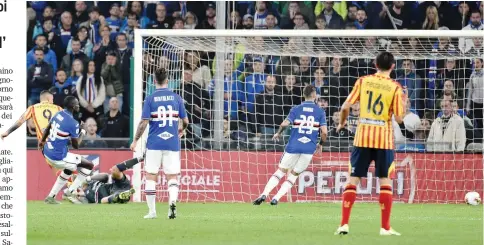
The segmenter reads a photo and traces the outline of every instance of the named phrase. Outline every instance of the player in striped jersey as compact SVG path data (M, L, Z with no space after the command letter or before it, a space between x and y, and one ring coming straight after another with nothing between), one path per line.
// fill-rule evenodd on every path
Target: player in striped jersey
M40 93L40 103L28 107L28 108L16 122L5 132L0 136L3 139L7 137L29 119L32 119L35 125L36 133L38 140L42 139L42 134L44 130L47 126L49 122L53 115L62 110L62 108L54 104L53 103L53 94L46 90L45 90Z
M388 52L381 52L376 59L376 65L378 70L376 74L362 77L356 82L352 91L343 105L340 114L340 122L337 129L338 133L344 127L351 105L360 102L359 120L354 140L354 145L350 160L350 180L343 191L342 214L341 225L334 234L347 234L349 230L348 222L351 210L356 198L356 188L362 177L366 177L371 161L375 162L375 175L379 178L380 186L379 202L381 209L381 224L380 235L401 235L390 227L390 216L392 204L392 190L391 179L394 172L394 137L392 123L392 114L399 124L403 124L404 108L406 97L400 84L390 79L390 74L395 65L394 56Z
M42 139L43 133L45 129L48 125L51 118L58 112L62 110L62 108L54 104L53 103L53 95L49 90L45 90L40 93L40 103L28 107L28 108L22 115L7 131L0 135L2 140L7 137L24 123L29 120L32 120L35 126L37 139L40 141ZM54 175L60 175L60 170L53 168L51 164L47 160L46 162L53 171Z
M290 138L283 155L280 161L279 168L271 177L265 187L263 193L252 204L259 205L264 202L269 194L278 184L281 178L290 170L290 172L278 193L272 199L270 205L277 205L281 197L286 194L295 183L300 173L304 171L312 160L313 155L318 148L321 151L318 146L318 135L321 134L321 139L325 141L327 134L326 117L325 112L315 103L316 95L316 88L312 85L308 85L302 90L306 101L292 108L286 120L282 122L278 131L273 137L274 141L278 139L285 128L292 125Z

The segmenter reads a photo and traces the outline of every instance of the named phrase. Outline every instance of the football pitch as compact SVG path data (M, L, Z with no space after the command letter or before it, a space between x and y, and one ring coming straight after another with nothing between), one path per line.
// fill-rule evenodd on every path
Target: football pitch
M293 245L297 244L386 245L410 244L415 245L455 245L459 244L472 245L483 245L483 205L476 206L439 204L394 204L392 215L392 227L402 233L401 237L379 237L380 215L378 203L355 203L350 222L350 234L346 236L337 236L333 234L340 222L340 204L324 203L281 203L277 206L264 205L258 206L236 203L178 203L178 218L170 221L166 218L167 206L164 202L157 205L158 219L145 221L143 217L147 212L146 203L133 203L121 205L73 205L66 203L59 205L47 205L41 202L28 202L27 225L27 237L29 245L104 245L108 244L125 245L168 244L178 245L199 244L209 245L220 244L264 244Z

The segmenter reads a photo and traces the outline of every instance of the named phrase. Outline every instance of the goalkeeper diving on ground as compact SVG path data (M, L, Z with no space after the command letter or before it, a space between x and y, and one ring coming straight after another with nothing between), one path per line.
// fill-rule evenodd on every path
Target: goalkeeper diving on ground
M83 185L81 190L78 191L79 198L82 203L101 204L127 203L135 192L134 187L133 189L130 181L124 173L124 171L130 169L143 160L143 156L127 160L114 166L110 170L110 174L106 173L100 173L86 179L86 181Z
M313 85L307 85L303 91L305 101L291 109L287 118L282 122L278 131L272 138L277 141L281 135L288 126L292 125L290 137L284 153L280 161L279 168L270 178L263 192L252 204L259 205L265 201L269 194L278 184L287 172L290 171L285 181L282 185L279 191L272 199L270 205L277 205L280 198L286 194L291 189L298 177L300 173L304 171L310 163L315 152L321 152L320 146L318 146L318 135L321 134L321 140L325 141L327 134L327 127L325 111L318 106L315 102L317 96L316 89Z

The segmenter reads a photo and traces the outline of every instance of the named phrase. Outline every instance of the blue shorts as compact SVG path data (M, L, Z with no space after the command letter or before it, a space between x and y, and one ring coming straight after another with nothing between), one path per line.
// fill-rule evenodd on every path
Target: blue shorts
M350 160L350 175L354 177L367 177L368 170L370 165L373 160L375 164L375 176L381 178L393 178L394 172L394 150L384 149L367 148L359 147L354 147L351 153Z

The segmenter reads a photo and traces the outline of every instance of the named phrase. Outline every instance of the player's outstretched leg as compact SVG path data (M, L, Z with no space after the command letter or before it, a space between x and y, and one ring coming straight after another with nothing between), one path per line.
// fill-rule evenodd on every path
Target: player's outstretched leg
M76 194L79 187L83 184L87 177L91 175L92 169L94 168L94 164L88 160L83 158L81 158L81 163L77 164L78 170L78 174L76 178L69 188L64 191L64 197L68 200L75 204L82 204L77 198Z
M178 198L179 186L178 182L177 175L166 174L166 176L168 180L167 185L168 183L169 203L168 201L169 206L168 213L168 218L171 219L175 219L177 214L176 209L176 203Z
M121 192L115 194L109 197L108 198L107 202L110 203L126 203L130 200L132 195L135 193L135 189L134 188L130 188L132 189Z
M282 185L277 194L273 197L271 201L271 205L277 205L281 197L285 195L293 186L295 183L297 179L299 174L293 170L293 171L290 172L286 180Z
M390 179L386 178L380 178L380 189L379 200L381 212L381 224L380 235L395 235L400 236L401 234L392 229L390 225L390 219L392 204L392 188L390 183Z
M350 177L350 183L347 184L343 192L342 209L342 217L341 221L340 226L335 233L335 235L344 235L349 233L349 227L348 225L350 217L352 207L356 199L356 187L358 184L360 180L358 177Z
M53 186L49 194L45 199L44 202L48 204L59 204L61 203L57 201L56 202L55 197L58 193L64 186L67 182L70 177L71 177L72 171L68 170L69 169L64 169L62 173L58 176L56 181Z
M263 192L257 199L253 201L253 205L259 205L264 202L269 194L279 183L279 182L283 177L287 171L287 169L284 169L280 168L271 176L265 187Z

